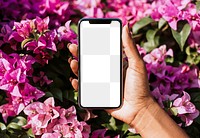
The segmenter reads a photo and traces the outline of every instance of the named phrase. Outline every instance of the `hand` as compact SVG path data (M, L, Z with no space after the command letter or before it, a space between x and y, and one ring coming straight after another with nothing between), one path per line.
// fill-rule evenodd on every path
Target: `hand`
M123 104L121 108L115 109L111 109L105 110L109 113L114 117L128 124L131 124L137 114L141 109L145 108L150 104L154 101L153 100L150 95L149 92L149 85L146 70L145 64L140 56L138 51L136 47L133 43L129 30L128 25L123 26L122 35L122 40L124 51L128 59L128 63L124 61L123 60L124 67L128 67L123 69L124 79L125 80L124 85L124 93ZM69 60L70 66L75 75L78 75L78 61L74 59L72 61L71 57ZM77 45L73 44L69 44L68 47L71 53L76 57L77 57ZM70 79L71 83L75 90L78 90L78 80L76 79Z

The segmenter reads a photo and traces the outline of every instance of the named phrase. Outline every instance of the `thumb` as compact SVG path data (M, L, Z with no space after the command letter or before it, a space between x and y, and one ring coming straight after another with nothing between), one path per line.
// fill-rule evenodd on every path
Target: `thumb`
M122 34L122 41L125 53L128 59L129 66L132 67L138 63L138 61L141 61L141 58L139 53L136 47L133 42L132 38L131 37L131 33L130 35L128 24L127 24L123 27Z

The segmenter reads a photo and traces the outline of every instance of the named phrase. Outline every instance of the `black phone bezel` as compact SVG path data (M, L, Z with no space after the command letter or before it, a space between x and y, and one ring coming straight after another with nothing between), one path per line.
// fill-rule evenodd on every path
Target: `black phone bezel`
M78 25L78 104L80 108L85 109L116 109L121 108L123 100L122 101L123 97L123 68L122 63L123 65L122 60L123 62L122 57L122 21L120 19L116 18L83 18L79 20ZM119 106L115 107L85 107L81 105L81 86L80 88L81 84L81 69L80 65L81 59L80 52L81 54L80 49L81 51L80 46L81 46L80 43L80 30L81 22L83 22L84 21L88 21L93 24L110 24L112 20L113 21L118 21L120 24L120 102Z

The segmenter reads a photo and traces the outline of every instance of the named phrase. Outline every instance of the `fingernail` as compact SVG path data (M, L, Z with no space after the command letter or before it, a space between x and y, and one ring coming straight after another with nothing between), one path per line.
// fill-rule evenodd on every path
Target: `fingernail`
M69 65L70 64L72 60L71 56L68 60Z
M128 23L128 28L130 31L130 25L128 21L127 25Z
M68 43L67 46L68 49L69 47L71 44L72 43Z
M132 36L132 30L130 29L130 25L128 21L127 26L128 24L128 30L127 30L130 37Z

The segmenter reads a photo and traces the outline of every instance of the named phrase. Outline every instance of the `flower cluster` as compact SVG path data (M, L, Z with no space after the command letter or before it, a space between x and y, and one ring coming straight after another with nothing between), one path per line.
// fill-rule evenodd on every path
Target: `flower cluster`
M127 20L130 24L131 27L134 23L142 18L147 16L151 14L152 10L151 8L151 4L147 3L147 1L145 0L136 0L132 1L130 0L116 1L108 0L107 2L109 6L108 6L111 10L106 13L105 17L111 18L115 17L116 18L120 18L122 20L123 24L126 24L127 22Z
M196 51L200 53L199 48L200 50L200 44L198 39L200 35L199 33L200 27L200 21L199 10L198 12L197 7L195 4L191 3L191 0L159 0L161 1L157 1L153 2L152 6L153 12L152 10L151 16L153 19L158 21L161 18L165 19L169 24L172 29L177 30L177 25L178 21L184 20L188 22L190 25L192 29L192 31L191 35L189 39L190 40L189 42L192 48L194 48L198 50Z
M90 130L90 126L86 124L86 123L82 121L80 123L77 119L76 112L74 105L67 109L62 108L58 106L55 106L54 98L52 97L45 100L44 103L39 102L35 102L30 104L24 109L24 113L28 116L28 122L26 126L23 127L26 128L32 128L33 133L37 136L38 135L39 135L43 138L59 138L63 137L78 138L88 138L89 136Z
M52 81L48 79L44 72L40 71L40 76L33 76L34 69L32 65L37 62L43 65L48 64L48 61L52 58L52 54L56 52L57 50L56 44L64 42L76 42L76 35L69 27L70 20L64 26L60 26L57 30L49 30L48 26L49 22L49 17L42 19L40 17L36 17L36 19L31 20L27 19L20 22L14 22L13 28L8 25L4 25L1 30L0 35L1 41L0 46L2 49L0 52L0 89L5 91L7 96L8 103L1 106L0 111L6 123L8 116L14 116L19 114L28 104L34 100L37 100L44 95L44 92L33 86L28 82L32 79L34 83L39 83L41 87L45 84L49 85ZM14 53L19 51L21 54ZM27 52L22 52L22 50Z
M101 0L76 0L78 1L74 1L73 5L78 9L84 14L85 14L85 17L90 17L103 18L104 16L104 12L103 14L102 8L104 7L102 3L101 4Z
M61 24L66 22L74 12L73 13L72 7L68 1L54 0L47 0L49 1L43 0L28 0L30 1L22 0L13 0L9 1L0 1L0 7L1 5L0 12L2 22L0 24L4 24L4 22L15 20L13 21L19 21L23 19L33 19L37 17L38 16L43 18L47 16L49 16L51 20L50 23L50 28L52 28L59 27Z
M8 103L1 106L0 107L0 111L2 114L4 120L6 123L8 115L9 116L14 116L19 114L24 108L26 106L33 100L37 100L45 94L41 91L30 84L29 83L29 79L28 81L27 76L33 76L31 75L33 71L31 66L35 61L32 57L28 55L24 55L12 54L8 55L1 51L0 52L0 89L6 91Z
M153 51L148 54L146 54L143 58L146 63L146 65L150 82L150 86L152 90L152 94L158 101L162 108L172 108L172 110L174 106L178 111L178 115L182 120L182 121L186 123L186 126L191 125L191 124L195 118L199 115L199 111L196 108L190 101L190 96L187 92L183 91L192 88L199 88L200 86L200 81L198 78L198 69L195 67L191 68L187 65L182 65L178 67L174 67L166 64L165 59L168 57L172 57L173 53L172 49L166 50L166 45L164 45L157 48L153 50ZM167 101L173 102L173 106L167 107L166 107L165 102L169 102Z

